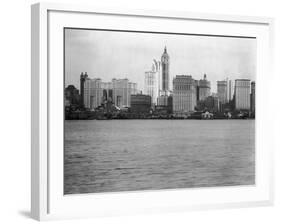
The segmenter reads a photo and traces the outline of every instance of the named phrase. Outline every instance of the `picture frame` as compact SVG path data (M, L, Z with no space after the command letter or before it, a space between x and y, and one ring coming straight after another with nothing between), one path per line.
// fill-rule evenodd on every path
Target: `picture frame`
M186 12L176 12L149 10L103 9L87 6L42 3L38 3L31 6L31 22L32 64L31 68L32 84L32 112L31 183L31 214L34 219L45 220L68 218L94 217L163 212L183 211L200 209L244 207L272 205L274 197L273 184L273 142L270 133L273 121L270 112L266 110L267 98L266 91L270 89L270 79L273 75L273 34L274 20L271 18L244 16L222 15ZM257 109L256 130L256 184L252 186L219 187L188 189L174 189L170 190L104 193L77 195L63 195L63 89L61 84L63 80L63 27L80 27L87 28L130 30L138 30L166 32L173 32L190 29L190 33L202 34L238 36L253 36L257 38L257 94L256 105Z

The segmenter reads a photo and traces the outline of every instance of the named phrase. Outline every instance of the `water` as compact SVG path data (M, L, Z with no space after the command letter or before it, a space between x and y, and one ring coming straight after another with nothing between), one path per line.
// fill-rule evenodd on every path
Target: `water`
M87 121L79 120L75 121L65 121L64 194L127 191L201 187L248 185L255 184L255 120L249 120L85 120Z

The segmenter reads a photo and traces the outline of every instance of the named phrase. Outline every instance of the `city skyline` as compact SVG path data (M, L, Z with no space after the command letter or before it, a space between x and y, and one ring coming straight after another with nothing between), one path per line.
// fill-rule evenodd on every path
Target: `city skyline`
M113 78L127 78L131 81L137 83L139 90L144 91L144 78L145 72L151 70L153 59L160 60L165 46L170 57L170 75L169 84L171 90L172 88L172 82L176 75L191 75L195 80L203 79L203 75L207 73L207 78L211 83L211 92L217 92L216 87L218 80L224 80L228 78L231 80L246 78L255 81L256 53L256 40L247 38L218 37L163 34L116 32L89 30L81 30L65 29L65 86L72 84L79 88L79 76L81 72L87 72L90 78L100 78L104 81L109 81Z

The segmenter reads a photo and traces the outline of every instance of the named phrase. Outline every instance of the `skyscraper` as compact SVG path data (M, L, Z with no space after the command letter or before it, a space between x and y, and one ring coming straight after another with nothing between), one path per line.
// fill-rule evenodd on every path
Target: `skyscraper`
M99 106L100 106L102 102L102 98L103 92L101 86L101 79L97 78L94 79L86 78L83 88L84 90L84 106L87 108L94 109Z
M144 94L151 96L152 102L152 104L156 104L158 92L157 94L157 86L156 73L153 71L148 71L146 72L145 73L145 81L144 90Z
M207 80L207 78L206 74L204 74L204 78L199 80L198 89L199 87L199 101L204 100L209 96L210 96L211 92L210 94L211 87L210 86L210 81Z
M250 110L250 94L251 84L249 79L236 79L235 82L235 109L238 110L244 109L245 110Z
M113 97L113 101L117 107L130 107L131 98L131 94L136 94L137 92L137 85L136 83L132 83L126 78L124 79L112 79Z
M94 109L102 105L105 101L109 101L119 107L129 107L131 100L131 94L137 94L137 84L129 81L127 78L123 79L112 79L112 82L102 82L101 78L96 78L92 79L87 76L83 82L84 85L80 87L82 87L84 93L83 96L83 103L86 108Z
M222 80L224 81L217 81L217 94L220 104L224 104L228 102L228 81L226 80Z
M169 55L168 55L166 46L165 45L164 52L162 55L161 59L162 73L162 91L169 91Z
M113 91L112 82L103 82L101 83L101 87L103 90L103 99L104 101L108 101L113 102Z
M151 96L152 104L155 105L156 105L157 101L157 97L159 96L159 92L160 74L160 62L158 62L155 60L153 60L153 62L152 67L150 71L145 72L144 93L145 94Z
M194 111L194 107L196 106L196 90L195 81L192 77L192 76L181 75L177 75L173 80L173 112L176 113L180 113Z
M84 101L84 85L86 84L84 84L86 80L88 77L87 73L86 71L84 75L83 72L82 72L80 76L80 107L84 107L85 106Z

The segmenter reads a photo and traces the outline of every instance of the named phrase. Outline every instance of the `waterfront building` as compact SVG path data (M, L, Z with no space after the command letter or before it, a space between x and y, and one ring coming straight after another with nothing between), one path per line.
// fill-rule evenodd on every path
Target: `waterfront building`
M157 107L156 105L155 110L159 112L160 111L164 112L164 110L166 114L172 114L173 110L173 96L170 91L169 93L168 91L169 95L168 94L166 95L162 95L158 97L157 102Z
M196 105L196 85L195 80L191 77L193 76L181 75L177 75L173 80L173 112L176 113L183 113L193 111Z
M209 95L210 97L211 91L211 86L210 81L207 80L207 78L206 74L204 74L204 78L199 80L198 85L198 100L200 101L206 99Z
M84 105L85 107L90 109L94 109L101 105L102 101L103 92L102 90L101 83L102 83L100 78L93 78L95 79L86 78L84 82L83 91L84 89L84 95L83 97L84 101Z
M236 79L235 82L235 109L238 110L250 110L250 94L251 84L249 79Z
M80 99L79 90L74 87L76 86L72 85L68 85L65 89L65 104L69 106L72 105L76 105L77 107L80 103Z
M255 83L253 80L251 83L251 112L254 113L255 113Z
M219 110L219 101L218 97L214 96L209 96L204 100L206 101L206 105L209 110L213 112L218 112Z
M217 94L220 104L224 104L228 102L228 81L226 80L222 80L224 81L217 81Z
M169 59L169 55L168 55L166 46L165 45L164 52L162 55L161 59L162 75L162 83L161 90L164 91L169 91L169 63L170 63Z
M168 95L167 101L167 105L159 105L155 106L155 114L160 115L168 115L173 114L173 97L171 94L169 97Z
M219 102L218 97L214 96L209 96L203 100L197 102L197 106L196 107L198 111L205 111L214 112L218 112L220 108L219 106Z
M155 110L157 114L161 114L165 115L172 114L173 112L173 95L168 95L170 96L160 96L158 99L158 103L156 107L155 106Z
M80 87L83 91L83 104L86 108L93 109L98 107L107 102L110 102L121 108L124 107L130 107L131 95L133 94L137 94L137 84L129 81L128 79L114 79L110 82L104 82L99 78L91 79L83 75L83 79L81 79L81 87Z
M149 113L151 110L151 96L142 94L132 94L131 97L131 107L130 109L132 113Z
M157 99L157 105L160 106L168 106L168 103L169 95L160 95Z
M112 79L113 97L113 101L117 107L121 107L119 108L126 107L130 107L131 103L131 95L137 93L137 85L136 83L128 82L130 81L126 78L124 79Z

